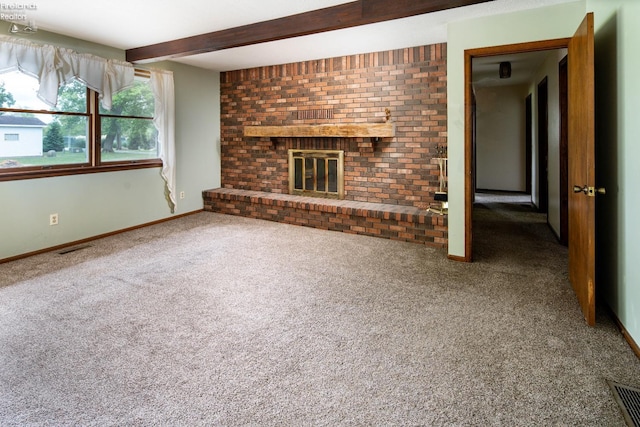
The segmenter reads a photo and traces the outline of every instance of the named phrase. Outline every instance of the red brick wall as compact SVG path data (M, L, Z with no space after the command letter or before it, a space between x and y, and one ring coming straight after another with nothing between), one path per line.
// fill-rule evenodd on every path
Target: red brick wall
M434 203L433 195L438 188L437 149L447 143L446 66L446 43L412 48L228 72L221 73L221 130L222 186L226 188L283 193L288 193L287 149L337 149L345 151L345 199L359 201L425 207ZM275 125L384 122L385 108L391 110L391 119L396 123L396 137L374 142L367 138L256 138L243 136L243 125Z

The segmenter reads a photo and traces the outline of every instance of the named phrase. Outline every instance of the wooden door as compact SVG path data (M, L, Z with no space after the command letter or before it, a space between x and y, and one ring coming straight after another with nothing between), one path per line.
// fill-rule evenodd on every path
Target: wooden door
M595 156L594 141L595 137L594 114L594 29L593 14L589 12L570 41L568 48L568 104L569 124L568 147L568 171L570 191L568 204L569 222L569 278L583 312L586 322L590 325L595 325L595 190Z

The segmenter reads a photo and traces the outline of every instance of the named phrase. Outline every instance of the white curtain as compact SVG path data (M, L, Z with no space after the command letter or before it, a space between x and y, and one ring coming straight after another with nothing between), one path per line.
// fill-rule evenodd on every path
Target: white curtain
M59 87L73 79L77 79L100 95L102 107L110 111L112 104L112 95L134 83L134 68L132 64L122 61L101 58L90 54L81 54L68 49L47 45L38 45L25 40L8 37L0 37L0 73L17 70L37 78L39 82L38 96L51 107L56 107ZM161 70L150 70L150 81L155 99L154 124L158 131L159 157L163 163L161 175L166 184L165 191L171 212L175 212L176 205L175 192L175 108L173 72Z
M151 75L150 82L154 95L155 101L154 124L158 131L159 156L163 163L161 174L165 182L165 192L172 214L175 210L176 205L175 190L176 183L175 162L175 108L173 72L162 70L150 70Z
M77 53L71 50L48 45L38 45L25 40L3 37L0 40L0 73L9 71L18 70L37 78L39 82L38 97L53 108L57 105L58 88L73 79L77 79L100 95L102 106L109 111L112 105L112 95L134 83L134 69L132 64L122 61L107 59L88 54Z

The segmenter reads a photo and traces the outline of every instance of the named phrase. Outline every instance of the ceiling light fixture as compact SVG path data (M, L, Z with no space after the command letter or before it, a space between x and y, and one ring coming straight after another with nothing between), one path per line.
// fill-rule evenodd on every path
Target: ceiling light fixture
M511 63L509 62L501 62L499 66L499 75L501 79L511 78Z

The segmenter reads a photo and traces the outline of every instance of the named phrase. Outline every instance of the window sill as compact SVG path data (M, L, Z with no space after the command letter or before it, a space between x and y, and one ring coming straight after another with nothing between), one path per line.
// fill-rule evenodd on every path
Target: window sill
M97 166L82 165L74 166L61 166L41 167L37 169L31 169L27 170L23 169L14 171L0 170L0 182L5 181L32 179L76 175L95 173L129 170L162 167L162 160L151 160L147 161L124 162L105 164Z

